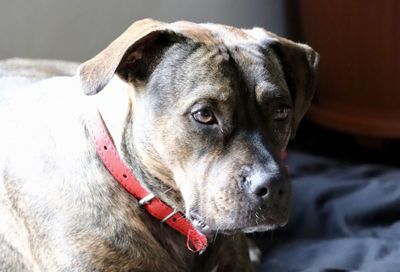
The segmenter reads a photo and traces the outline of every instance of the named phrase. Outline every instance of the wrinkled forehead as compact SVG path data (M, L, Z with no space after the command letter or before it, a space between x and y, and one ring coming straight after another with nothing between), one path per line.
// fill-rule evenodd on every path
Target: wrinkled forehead
M241 73L249 88L255 90L257 96L263 96L272 94L279 91L284 90L288 93L288 89L281 64L277 55L272 48L272 44L279 42L274 33L268 32L261 28L245 29L241 29L229 26L209 23L203 24L196 24L188 22L175 22L172 27L177 29L193 40L201 43L211 48L219 48L219 52L224 52L224 48L233 59Z
M244 99L253 102L261 103L277 96L286 97L290 100L290 95L284 77L279 59L275 53L269 45L274 41L274 37L270 36L265 30L257 28L245 30L223 25L209 24L196 24L188 22L179 22L171 24L172 29L183 34L202 46L196 46L189 45L188 50L183 52L178 50L175 55L171 54L171 61L167 60L162 63L167 66L160 66L161 73L152 79L160 85L155 90L160 89L169 90L162 93L163 98L154 101L167 101L175 105L174 109L183 113L195 103L216 103L222 107L229 107ZM175 95L164 95L171 92ZM155 80L162 77L161 81ZM161 104L158 108L164 108Z

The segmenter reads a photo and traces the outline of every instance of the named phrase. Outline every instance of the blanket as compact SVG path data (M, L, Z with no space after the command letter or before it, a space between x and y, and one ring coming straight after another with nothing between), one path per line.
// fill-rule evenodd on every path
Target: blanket
M263 259L258 271L278 272L307 271L351 271L400 272L400 169L381 165L345 163L322 157L299 153L290 153L288 159L288 164L293 180L293 199L291 207L291 218L287 226L283 229L261 235L259 239L263 254Z
M9 59L0 60L0 90L4 90L8 88L16 88L48 78L58 76L71 76L75 75L78 68L79 63L57 60L34 59L14 58Z

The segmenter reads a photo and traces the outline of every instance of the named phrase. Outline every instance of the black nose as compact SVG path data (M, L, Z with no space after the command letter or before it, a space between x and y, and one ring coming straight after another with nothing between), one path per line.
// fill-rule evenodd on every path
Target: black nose
M247 190L249 194L252 198L265 200L280 201L286 198L289 188L289 184L287 178L279 174L271 174L263 172L256 172L251 174L246 177L247 185Z

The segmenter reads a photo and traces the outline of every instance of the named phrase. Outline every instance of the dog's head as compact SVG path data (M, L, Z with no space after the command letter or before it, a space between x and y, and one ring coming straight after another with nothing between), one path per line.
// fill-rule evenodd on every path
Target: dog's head
M116 75L132 86L133 97L132 116L133 135L128 135L135 151L149 173L163 181L174 180L170 185L181 194L186 215L201 232L262 231L287 223L290 189L287 171L280 158L289 140L294 134L309 105L314 91L316 66L318 61L318 54L306 45L295 43L258 28L248 30L213 24L195 24L187 22L180 22L169 24L147 19L135 23L100 54L79 67L81 83L86 94L97 94Z

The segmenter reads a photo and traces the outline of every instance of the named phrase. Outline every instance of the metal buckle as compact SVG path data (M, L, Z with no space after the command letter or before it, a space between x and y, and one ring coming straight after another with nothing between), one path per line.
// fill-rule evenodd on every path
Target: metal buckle
M172 212L163 219L161 221L163 224L165 222L178 212L175 208Z
M153 193L150 193L144 197L143 198L139 200L139 205L141 206L146 204L152 200L155 196Z

